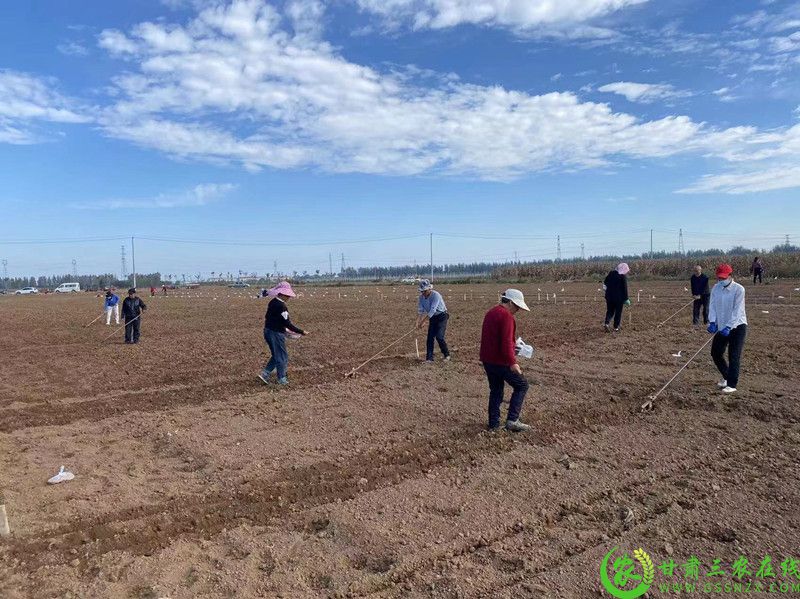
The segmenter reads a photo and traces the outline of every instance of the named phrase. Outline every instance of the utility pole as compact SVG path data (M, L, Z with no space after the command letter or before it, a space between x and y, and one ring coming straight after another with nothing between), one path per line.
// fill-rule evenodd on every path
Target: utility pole
M136 286L136 274L135 255L135 251L134 238L132 235L131 239L132 247L131 253L132 261L132 285L134 289Z
M333 276L332 257L332 253L329 252L329 273L331 277Z
M558 235L557 238L557 261L561 261L562 254L561 249L560 239L560 235Z
M122 244L121 249L121 280L126 280L128 276L127 270L126 259L126 251L125 246L126 245Z
M581 243L581 260L585 260L585 247L584 243Z
M76 279L77 279L78 274L77 271L77 263L76 259L72 259L72 264L73 278Z
M788 234L786 234L785 239L785 245L787 249L790 247L790 235Z
M8 269L7 271L8 260L3 258L2 262L3 272L3 290L7 290Z
M678 248L679 254L684 255L685 251L684 240L683 234L682 229L679 229L679 241Z
M652 260L653 256L653 230L651 227L650 232L650 257Z
M434 272L433 257L433 233L430 233L430 279L432 283L433 281Z
M341 253L341 272L343 275L345 268L345 262L344 253Z

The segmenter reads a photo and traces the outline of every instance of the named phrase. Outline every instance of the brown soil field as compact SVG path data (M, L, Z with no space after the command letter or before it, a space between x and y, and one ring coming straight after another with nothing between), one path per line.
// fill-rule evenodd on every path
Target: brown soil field
M523 284L532 312L518 315L518 332L537 352L521 365L532 384L521 418L535 428L528 434L486 433L487 385L477 354L482 316L497 300L501 284L441 285L451 316L447 334L455 359L426 366L417 360L413 334L346 380L344 374L412 328L416 310L415 287L305 288L290 305L293 320L312 334L290 342L290 387L265 386L255 378L268 353L261 334L266 303L250 291L209 288L148 299L140 345L128 346L102 322L84 326L102 311L96 295L0 297L0 483L13 535L0 541L0 595L4 597L377 597L604 597L598 574L601 558L614 547L645 548L655 561L718 558L729 564L739 556L784 558L800 559L800 391L800 294L796 280L748 288L749 329L738 393L722 396L707 346L645 413L640 408L710 336L692 327L689 306L661 327L656 326L691 300L682 282L631 282L635 304L625 312L621 334L605 334L601 326L605 306L595 283ZM45 483L63 465L77 477L54 487ZM417 335L424 355L424 332Z

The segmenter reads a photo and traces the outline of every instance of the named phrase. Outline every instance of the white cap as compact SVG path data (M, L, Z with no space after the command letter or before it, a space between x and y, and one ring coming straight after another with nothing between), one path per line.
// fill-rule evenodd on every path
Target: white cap
M521 309L527 311L531 311L527 305L524 300L524 296L522 292L516 289L507 289L501 297L510 301L514 304Z

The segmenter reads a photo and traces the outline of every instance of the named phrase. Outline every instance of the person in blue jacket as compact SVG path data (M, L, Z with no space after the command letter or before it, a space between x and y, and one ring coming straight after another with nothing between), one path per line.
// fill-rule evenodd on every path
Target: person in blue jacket
M426 362L431 364L434 360L434 341L438 342L444 361L451 361L450 352L445 337L449 314L441 294L433 289L433 285L426 279L422 279L419 284L418 316L416 322L416 328L420 330L427 318L429 324L426 342Z
M106 290L104 306L106 317L106 324L111 325L112 312L114 314L116 325L120 325L120 318L119 297L110 290Z

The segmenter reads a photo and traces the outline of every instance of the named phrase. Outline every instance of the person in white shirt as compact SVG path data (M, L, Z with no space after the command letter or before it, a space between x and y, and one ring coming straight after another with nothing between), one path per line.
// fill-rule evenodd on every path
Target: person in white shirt
M716 271L718 282L712 289L710 299L708 332L714 334L711 351L712 358L722 376L717 386L725 393L735 393L738 383L741 358L747 333L747 321L745 309L745 288L733 280L731 265L721 264ZM725 357L726 348L728 353L727 363Z

